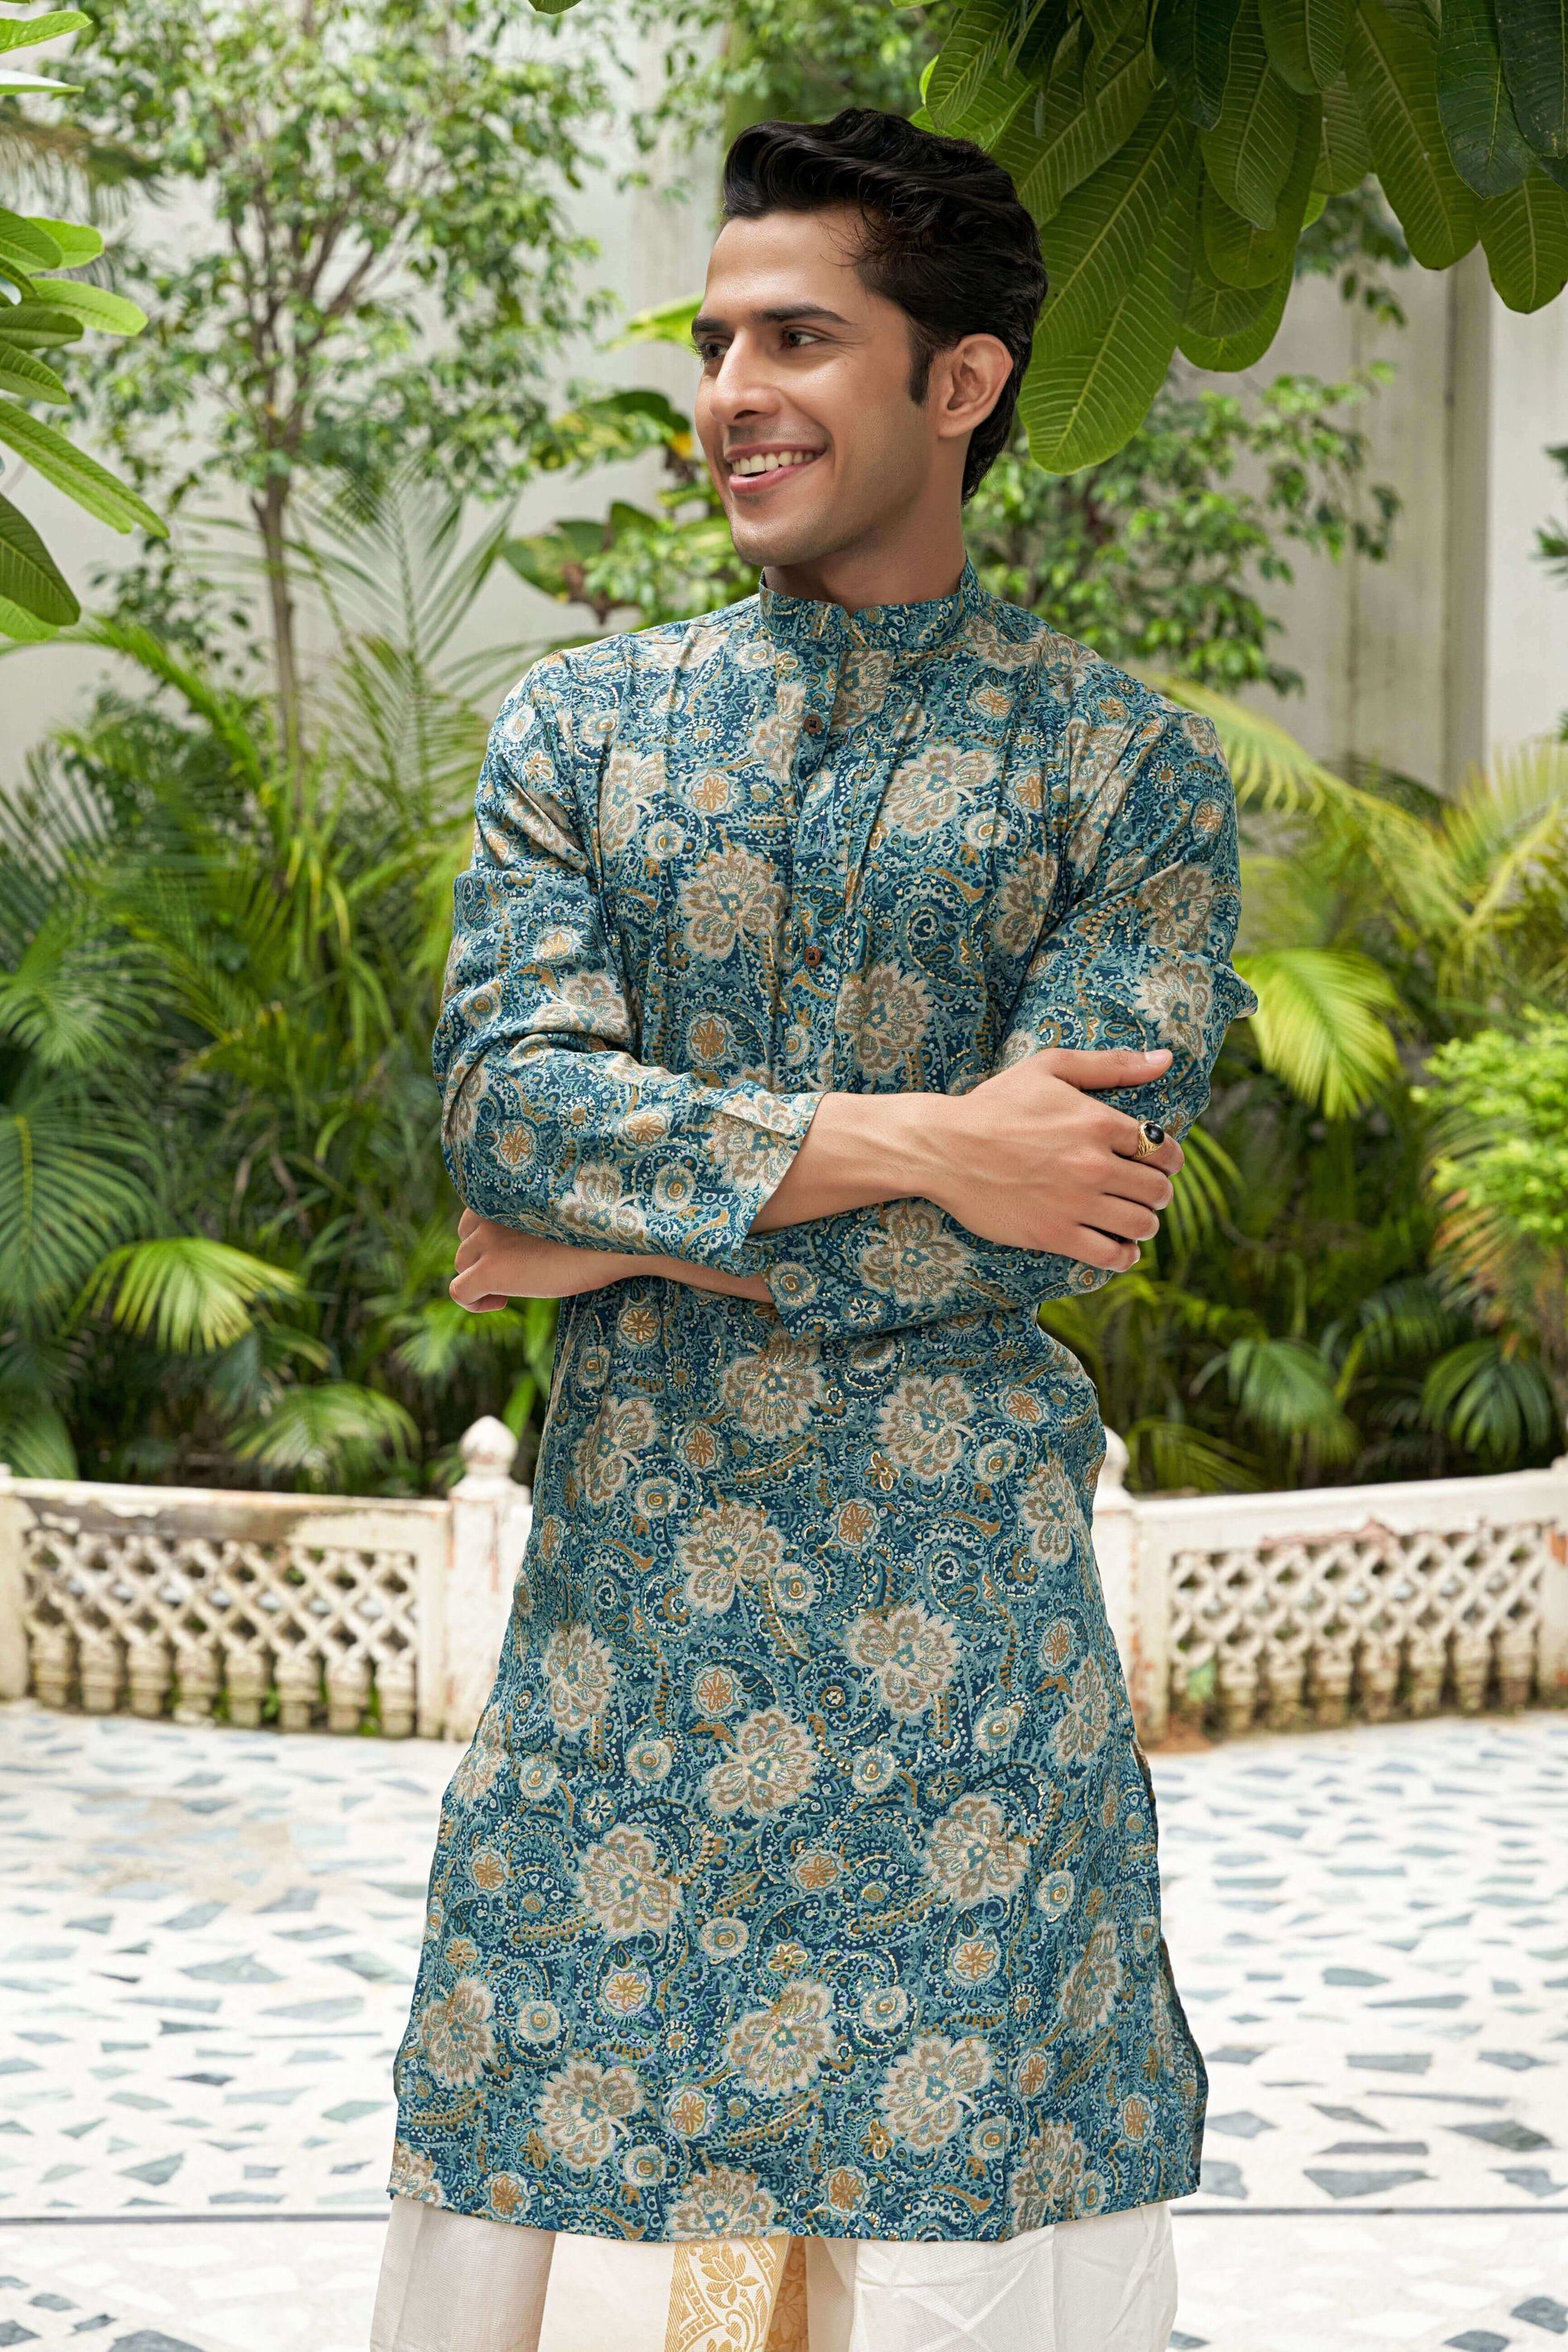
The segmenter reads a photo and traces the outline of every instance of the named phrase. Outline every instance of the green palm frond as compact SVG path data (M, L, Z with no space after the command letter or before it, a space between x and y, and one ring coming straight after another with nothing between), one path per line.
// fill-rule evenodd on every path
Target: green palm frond
M1448 1350L1428 1371L1422 1390L1421 1409L1424 1420L1469 1451L1491 1461L1507 1463L1559 1440L1563 1426L1548 1380L1537 1360L1494 1336L1482 1336Z
M1358 1438L1338 1399L1332 1368L1317 1349L1300 1339L1269 1337L1239 1339L1204 1369L1194 1387L1199 1391L1223 1370L1233 1403L1242 1419L1275 1441L1300 1443L1312 1455L1322 1462L1348 1459L1354 1452Z
M213 683L196 667L179 659L172 646L143 625L100 619L84 624L71 637L124 656L182 700L193 715L203 720L234 763L237 773L253 789L261 789L268 772L267 743L258 731L266 723L260 710Z
M1433 1356L1453 1344L1466 1323L1463 1314L1429 1277L1421 1276L1390 1282L1362 1302L1359 1312L1361 1360L1369 1370L1382 1370L1413 1359L1417 1360Z
M81 1301L84 1312L109 1305L113 1321L173 1353L205 1353L233 1345L250 1329L257 1306L300 1296L303 1287L297 1275L267 1263L241 1250L204 1236L156 1237L113 1252L96 1270Z
M155 1200L144 1175L143 1142L130 1128L114 1120L68 1079L26 1080L9 1105L0 1108L0 1301L26 1317L52 1302L63 1307L103 1255L155 1216Z
M1368 956L1352 948L1281 947L1237 957L1237 967L1259 998L1252 1024L1261 1060L1303 1101L1332 1119L1357 1113L1399 1076L1397 1045L1384 1015L1398 1009L1399 998L1387 974Z
M332 1352L316 1337L275 1320L253 1321L238 1339L212 1355L201 1367L205 1394L216 1416L226 1426L241 1421L254 1421L273 1407L294 1378L326 1375L332 1370Z
M1166 675L1154 681L1169 698L1211 719L1233 779L1239 810L1306 822L1313 848L1338 866L1359 862L1373 880L1378 895L1405 908L1426 929L1448 926L1455 910L1429 824L1405 803L1409 795L1348 781L1320 762L1278 722L1226 695L1182 677Z
M1439 970L1445 982L1454 992L1474 994L1497 982L1510 965L1535 973L1547 994L1560 999L1568 972L1568 743L1535 740L1499 756L1485 772L1472 772L1444 814L1439 830L1440 852L1449 870L1457 916L1439 950Z
M468 508L463 498L418 467L407 467L385 481L353 478L331 500L302 494L298 553L308 563L337 621L356 635L397 645L416 667L426 670L445 652L487 581L511 528L511 509L503 506L465 543Z
M1186 1422L1156 1415L1132 1423L1124 1433L1141 1492L1190 1488L1205 1494L1258 1491L1265 1484L1262 1465L1255 1455Z
M417 1444L417 1429L407 1411L390 1396L351 1382L337 1381L289 1390L270 1411L237 1430L233 1442L236 1454L268 1475L299 1480L318 1489L352 1477L354 1471L390 1453L398 1461L405 1459Z
M340 652L321 692L322 716L336 761L359 789L368 785L395 807L429 814L469 798L489 727L468 695L474 656L454 666L448 659L450 646L497 563L512 525L510 506L495 513L477 535L465 541L466 501L417 469L406 468L385 481L356 480L330 500L300 499L301 526L293 551L318 590L339 639ZM489 648L480 665L515 676L531 657L527 647Z
M74 1479L78 1474L77 1459L66 1422L56 1405L46 1397L0 1387L0 1463L17 1477L28 1479Z
M393 1350L395 1359L416 1381L439 1387L463 1371L492 1360L497 1352L519 1349L526 1340L526 1321L518 1305L476 1318L450 1298L430 1299L401 1319L403 1333Z
M1476 908L1495 910L1506 904L1522 881L1545 860L1560 858L1568 844L1568 743L1548 739L1530 740L1499 753L1486 769L1472 769L1442 813L1441 828L1446 851L1465 887L1475 894Z
M1173 1181L1172 1202L1162 1216L1162 1234L1179 1255L1185 1255L1211 1238L1220 1227L1241 1183L1240 1171L1224 1148L1200 1127L1194 1127L1183 1137L1184 1165Z
M444 812L469 798L485 751L488 729L484 717L462 695L441 687L410 659L405 648L384 636L363 635L345 644L334 677L331 713L338 756L349 763L357 781L373 785L386 797L408 798L420 808ZM503 665L510 675L525 667L518 651L511 651Z
M46 1068L85 1071L115 1062L149 1025L153 1008L146 976L127 954L123 940L113 940L81 908L68 905L53 910L0 978L0 1034L29 1052Z

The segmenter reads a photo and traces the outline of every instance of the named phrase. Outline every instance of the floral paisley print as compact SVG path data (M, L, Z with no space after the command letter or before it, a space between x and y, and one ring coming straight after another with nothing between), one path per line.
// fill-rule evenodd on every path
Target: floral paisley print
M1031 1310L1105 1278L1071 1261L990 1244L919 1199L750 1236L827 1088L960 1092L1043 1045L1169 1045L1171 1072L1122 1104L1181 1130L1200 1112L1224 1026L1250 1002L1228 962L1237 910L1233 800L1210 728L982 590L971 570L950 598L857 612L768 593L697 622L603 641L541 662L502 708L485 762L437 1042L449 1165L463 1199L501 1223L580 1243L766 1276L771 1306L636 1276L566 1303L535 1486L535 1517L492 1697L444 1806L419 1980L399 2062L398 2193L552 2230L673 2241L773 2234L987 2240L1180 2195L1194 2187L1205 2083L1161 1941L1154 1815L1089 1545L1090 1500L1104 1443L1091 1384Z

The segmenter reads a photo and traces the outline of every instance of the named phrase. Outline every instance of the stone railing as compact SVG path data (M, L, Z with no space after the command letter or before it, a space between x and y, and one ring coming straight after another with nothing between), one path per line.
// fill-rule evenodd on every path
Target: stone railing
M509 1475L517 1443L500 1422L484 1419L462 1441L465 1473L445 1502L396 1501L0 1478L0 1696L33 1692L46 1705L204 1722L217 1715L238 1727L275 1720L280 1728L468 1738L490 1688L530 1516L530 1495Z
M0 1697L33 1691L44 1704L255 1726L468 1738L488 1697L529 1524L530 1496L509 1475L516 1444L500 1423L485 1420L463 1442L466 1474L445 1502L402 1502L9 1479L0 1473ZM1222 1733L1521 1704L1568 1702L1568 1458L1551 1470L1483 1478L1173 1500L1138 1500L1124 1489L1125 1448L1111 1436L1093 1525L1102 1582L1143 1738L1155 1742L1182 1722Z
M1463 1711L1568 1702L1568 1456L1548 1470L1482 1477L1176 1499L1134 1499L1121 1485L1127 1450L1111 1435L1095 1504L1094 1545L1142 1738L1163 1740L1175 1719L1223 1734L1431 1714L1449 1705Z

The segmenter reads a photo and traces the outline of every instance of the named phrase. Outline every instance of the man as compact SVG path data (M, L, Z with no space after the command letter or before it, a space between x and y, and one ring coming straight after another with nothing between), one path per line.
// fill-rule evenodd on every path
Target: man
M1032 1309L1130 1267L1155 1230L1226 1023L1250 1002L1227 962L1237 912L1233 801L1210 730L982 589L963 554L961 505L1006 441L1045 286L1035 230L1005 174L974 147L853 110L821 126L760 124L734 142L701 316L697 426L741 553L764 567L760 595L694 623L608 639L539 664L505 705L490 739L437 1044L450 1170L467 1206L453 1297L480 1311L519 1294L566 1298L517 1604L490 1705L447 1795L408 2036L376 2352L666 2352L809 2342L813 2352L1163 2352L1174 2306L1167 2200L1194 2187L1205 2084L1161 1940L1152 1802L1099 1589L1089 1528L1103 1434L1090 1382Z

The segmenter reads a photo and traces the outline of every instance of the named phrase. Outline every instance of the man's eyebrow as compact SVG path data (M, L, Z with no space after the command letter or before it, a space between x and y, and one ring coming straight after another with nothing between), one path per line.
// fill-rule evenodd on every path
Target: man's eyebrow
M785 324L805 320L813 320L833 324L850 326L850 320L824 305L803 303L770 306L749 315L766 322ZM707 335L724 332L728 322L715 316L704 314L693 320L690 331L694 341Z

